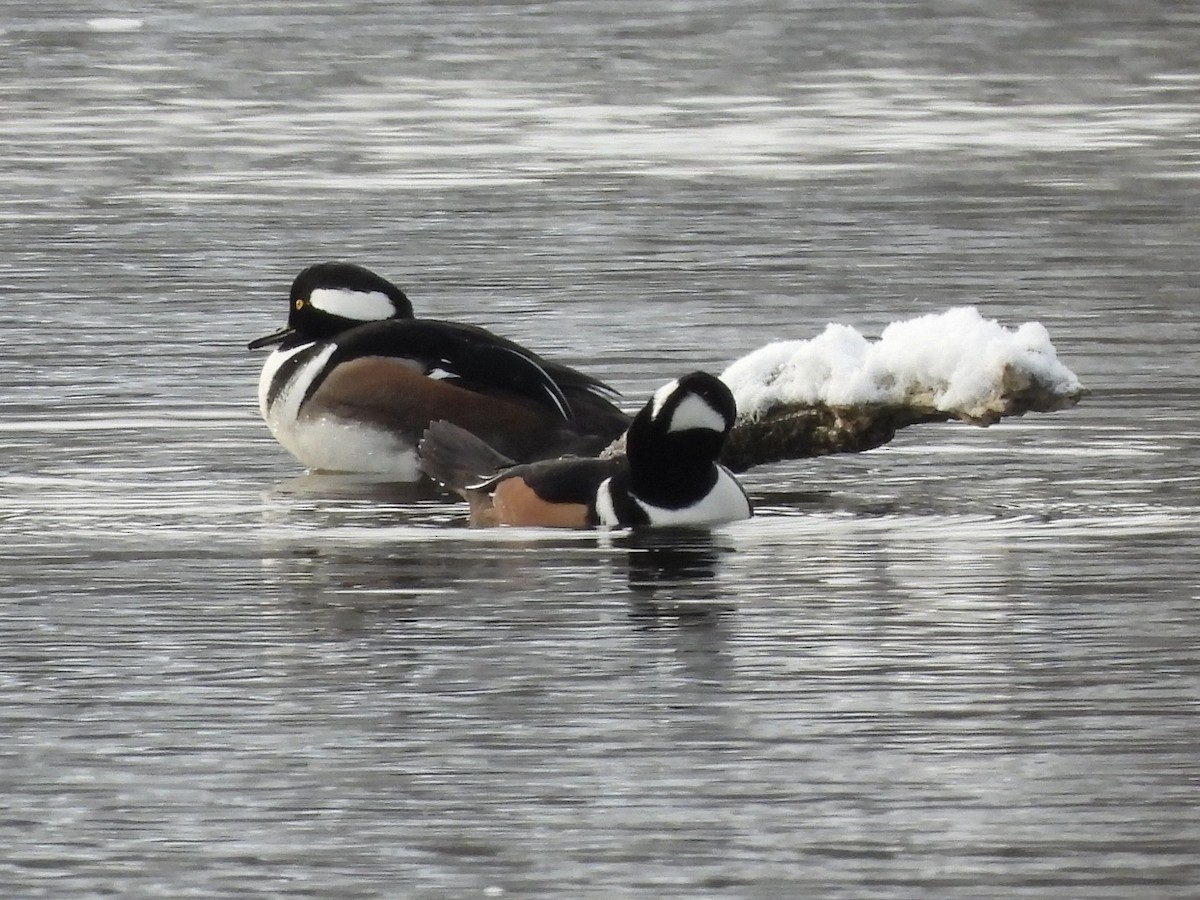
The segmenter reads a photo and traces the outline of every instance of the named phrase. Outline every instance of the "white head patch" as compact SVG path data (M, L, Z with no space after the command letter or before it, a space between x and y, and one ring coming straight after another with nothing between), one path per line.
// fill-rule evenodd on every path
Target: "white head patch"
M668 432L675 432L693 429L708 429L719 433L724 431L726 427L726 422L723 416L698 395L692 394L686 397L675 409L672 414Z
M329 314L356 321L368 322L391 318L395 313L395 308L391 299L385 293L374 291L369 292L335 288L317 288L310 293L309 301L314 307Z
M679 381L675 380L664 385L655 392L652 399L651 417L657 419L661 412L663 406L671 395L678 387Z
M688 394L675 408L671 415L667 431L672 432L701 428L724 433L726 425L724 417L697 394ZM651 407L651 418L659 419L668 400L679 388L679 381L675 380L659 388L653 396Z

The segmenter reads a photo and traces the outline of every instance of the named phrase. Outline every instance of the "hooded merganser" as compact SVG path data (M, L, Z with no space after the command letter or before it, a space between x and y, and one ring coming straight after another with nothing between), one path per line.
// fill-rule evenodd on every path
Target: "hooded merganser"
M630 420L610 399L617 393L603 383L572 368L551 362L478 326L414 318L411 303L401 288L360 265L329 261L304 268L291 285L287 327L249 343L249 349L278 345L265 362L259 384L259 408L274 437L297 459L313 470L376 473L411 482L419 477L414 446L432 421L445 419L474 434L515 461L524 462L569 453L596 453L621 434Z
M736 415L735 401L726 384L706 372L695 372L661 387L633 420L626 434L626 455L607 458L565 458L518 465L470 433L448 422L433 422L419 445L420 465L429 476L464 497L470 504L470 522L475 525L594 527L712 525L751 517L752 507L740 483L717 460Z

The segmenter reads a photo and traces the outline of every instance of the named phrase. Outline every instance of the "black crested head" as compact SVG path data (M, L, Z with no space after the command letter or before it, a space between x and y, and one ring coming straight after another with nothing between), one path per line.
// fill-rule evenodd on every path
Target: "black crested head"
M696 371L661 387L635 417L627 433L626 445L633 491L639 498L664 506L673 506L706 492L717 478L716 461L736 417L736 403L730 390L721 380L706 372Z
M362 266L353 263L332 261L311 265L299 273L292 284L289 296L289 327L313 337L328 337L362 323L398 318L413 319L413 308L405 293L390 281Z
M702 436L706 433L717 434L722 440L732 426L736 415L736 402L728 386L718 378L704 371L696 371L667 384L658 389L638 416L644 418L648 433L664 436L673 435Z
M289 295L289 313L286 327L249 343L249 349L256 349L282 343L286 348L307 341L329 339L351 328L370 322L399 318L413 319L413 311L410 301L400 288L366 268L353 263L339 262L326 262L312 265L304 269L293 281Z

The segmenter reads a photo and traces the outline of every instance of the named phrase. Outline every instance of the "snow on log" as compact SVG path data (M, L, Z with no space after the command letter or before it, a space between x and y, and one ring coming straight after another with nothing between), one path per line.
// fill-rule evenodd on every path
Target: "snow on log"
M771 343L732 363L721 375L737 399L738 417L721 460L735 472L775 461L870 449L891 441L897 430L917 423L956 420L986 427L1005 417L1069 408L1084 394L1077 376L1060 361L1044 326L1032 321L1012 330L984 317L971 307L963 307L890 324L877 340L869 340L851 326L831 324L814 339Z

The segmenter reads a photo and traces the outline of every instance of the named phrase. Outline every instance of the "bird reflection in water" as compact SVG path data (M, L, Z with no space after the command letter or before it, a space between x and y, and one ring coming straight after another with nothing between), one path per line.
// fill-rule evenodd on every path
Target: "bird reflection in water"
M564 595L604 603L601 594L628 603L630 617L641 627L712 625L734 607L718 576L723 558L734 551L717 530L677 527L584 533L531 532L486 534L467 528L459 509L428 485L388 484L365 476L309 475L283 482L264 498L264 518L270 525L263 563L275 583L306 609L342 608L339 623L367 627L376 617L447 617L476 615L485 610L514 621L563 616L568 611L529 601Z
M669 646L678 674L683 676L676 705L695 711L694 730L711 743L714 735L725 733L727 723L722 710L721 694L713 695L713 690L729 684L734 665L729 651L734 606L719 578L722 559L734 551L720 543L720 536L705 528L637 530L624 535L620 543L627 552L630 621L647 638Z
M716 618L733 608L723 595L716 579L721 556L732 551L719 545L713 531L697 528L663 528L632 531L613 543L628 550L628 581L631 594L631 615L638 619L657 620L669 618L696 623Z

